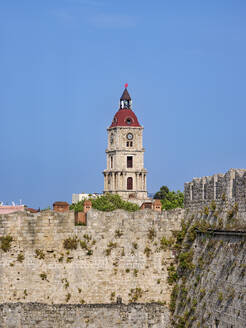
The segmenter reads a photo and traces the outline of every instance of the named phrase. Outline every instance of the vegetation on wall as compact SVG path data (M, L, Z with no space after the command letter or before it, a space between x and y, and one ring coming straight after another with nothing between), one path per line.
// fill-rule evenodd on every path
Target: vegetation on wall
M131 212L139 210L139 206L136 204L122 200L122 199L119 195L113 194L109 194L109 193L96 198L89 198L92 203L92 208L94 208L100 211L112 211L118 209L123 209ZM74 209L75 212L78 212L83 211L84 204L84 200L70 206L70 210Z
M183 208L184 206L184 194L180 191L178 190L177 192L173 191L170 191L168 187L166 186L162 186L158 192L154 194L154 199L160 199L162 203L162 209L168 210L170 209L179 208Z
M70 205L69 209L72 210L74 210L75 213L79 212L83 212L84 208L84 200L80 201L74 204Z
M0 246L3 251L6 252L10 250L11 244L11 243L13 240L12 236L8 235L6 236L0 237L1 245L2 246Z

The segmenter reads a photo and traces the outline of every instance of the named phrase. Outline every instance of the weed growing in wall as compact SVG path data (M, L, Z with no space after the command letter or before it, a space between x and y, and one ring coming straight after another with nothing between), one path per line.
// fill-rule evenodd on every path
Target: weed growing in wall
M10 250L12 241L13 241L13 237L9 235L1 237L0 238L1 244L0 248L1 246L1 248L4 252L8 252Z
M19 253L17 257L17 261L22 263L24 260L24 255L21 253Z
M43 250L39 249L36 249L35 252L35 257L39 259L44 259L45 257L45 252L44 254Z
M148 257L150 257L152 251L151 250L147 245L144 250L144 254Z
M134 302L135 302L140 299L143 295L143 290L140 288L138 287L134 289L131 289L129 295L128 293L129 298L130 296L129 303Z
M148 231L148 239L152 241L156 236L156 232L154 228L150 228Z
M109 242L107 246L107 250L106 248L105 252L108 257L111 253L112 249L116 248L117 247L117 243Z
M45 273L41 273L40 276L41 279L43 280L47 280L47 274Z
M68 250L73 250L77 249L78 242L78 238L76 236L74 237L70 237L64 240L63 243L63 247Z
M115 230L115 238L120 238L123 234L124 233L120 230Z

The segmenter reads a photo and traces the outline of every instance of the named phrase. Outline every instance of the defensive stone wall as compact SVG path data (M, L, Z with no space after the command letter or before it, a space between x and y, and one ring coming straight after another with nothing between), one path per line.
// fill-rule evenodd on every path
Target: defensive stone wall
M78 328L113 328L117 327L122 328L130 327L139 328L167 328L169 325L169 314L167 308L159 304L149 303L151 304L131 304L127 305L121 304L104 304L82 305L51 305L36 303L6 303L0 305L0 328L28 327L45 328L59 328L63 327Z
M223 174L216 174L212 176L207 176L200 178L194 178L190 183L185 183L184 190L184 202L186 208L198 208L213 201L214 201L223 205L223 202L238 203L239 211L246 211L246 169L230 169L227 173Z
M173 290L175 296L173 300L177 297L175 306L173 327L210 328L237 328L246 327L246 243L245 212L239 212L235 206L233 210L225 206L220 207L216 204L218 206L205 207L206 211L186 209L185 221L188 226L187 230L183 230L182 236L184 236L181 252L178 256L178 267L177 271L180 276ZM194 227L199 230L195 233Z
M134 302L168 302L170 295L170 286L166 283L167 269L174 256L169 247L163 247L161 241L163 237L170 239L173 231L180 229L180 222L184 215L184 210L180 209L159 213L148 209L131 213L121 210L117 210L113 212L100 212L93 209L88 212L87 221L87 226L75 226L74 213L71 211L67 213L56 213L52 211L45 211L33 214L21 212L0 216L0 237L12 236L13 240L8 251L0 250L0 303L11 302L39 302L51 304L60 303L108 303L115 302L117 296L122 296L123 303ZM75 239L75 249L68 249L63 245L66 241L69 245Z

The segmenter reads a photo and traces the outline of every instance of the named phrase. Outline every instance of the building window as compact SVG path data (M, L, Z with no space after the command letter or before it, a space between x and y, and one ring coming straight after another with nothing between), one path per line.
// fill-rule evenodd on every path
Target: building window
M127 180L127 190L132 190L133 188L133 178L132 177L128 177Z
M132 120L131 118L127 118L126 121L126 122L129 126L130 124L131 126Z
M127 168L132 168L133 166L133 157L131 156L127 156Z
M126 143L126 147L133 147L133 142L131 141L129 142L128 140Z
M110 160L110 168L113 168L113 157L111 155Z

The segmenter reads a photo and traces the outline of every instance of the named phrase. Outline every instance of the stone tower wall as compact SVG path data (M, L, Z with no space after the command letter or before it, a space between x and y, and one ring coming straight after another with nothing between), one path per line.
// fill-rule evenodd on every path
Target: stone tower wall
M107 168L104 172L104 192L110 192L118 194L125 199L128 199L130 195L134 193L136 198L141 199L147 199L147 185L146 178L147 172L144 168L144 149L142 143L143 127L128 127L114 127L108 129L108 147L106 151L107 157ZM127 168L127 156L132 156L133 160L133 168ZM133 186L132 190L127 190L127 179L130 177L133 181ZM128 132L133 134L133 140L128 141L127 136ZM132 146L127 146L127 142L132 142ZM110 141L112 137L113 142Z

